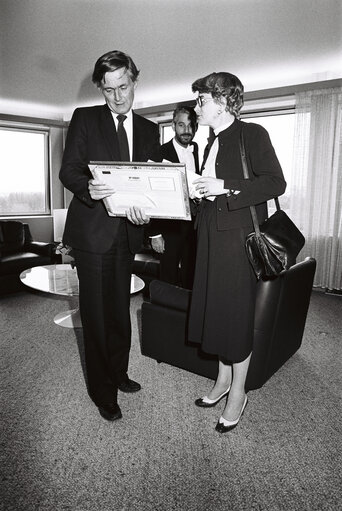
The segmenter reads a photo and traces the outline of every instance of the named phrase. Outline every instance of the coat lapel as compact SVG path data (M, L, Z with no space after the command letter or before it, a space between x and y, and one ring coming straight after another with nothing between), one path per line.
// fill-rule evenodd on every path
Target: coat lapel
M167 159L172 162L177 163L179 162L179 159L173 143L173 139L172 139L164 145L164 155L165 159ZM195 165L196 173L199 173L199 167L198 150L198 145L192 142L191 145L194 146L193 153Z
M176 151L173 144L173 139L171 139L166 145L166 159L167 159L172 162L177 163L179 163L179 159Z

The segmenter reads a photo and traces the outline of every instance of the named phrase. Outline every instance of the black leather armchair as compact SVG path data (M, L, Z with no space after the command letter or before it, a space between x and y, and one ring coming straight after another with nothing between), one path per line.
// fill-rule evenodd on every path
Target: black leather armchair
M52 264L56 262L55 245L52 243L33 241L28 224L11 220L5 221L0 221L0 294L8 293L20 290L25 288L20 282L19 275L24 270L36 266Z
M316 262L312 257L296 264L288 270L282 272L276 279L258 283L253 350L246 381L246 390L260 388L299 348L301 344L312 288ZM212 379L217 377L217 357L203 353L198 346L187 341L187 319L191 295L190 291L157 280L150 283L150 302L142 303L142 327L141 350L142 354Z

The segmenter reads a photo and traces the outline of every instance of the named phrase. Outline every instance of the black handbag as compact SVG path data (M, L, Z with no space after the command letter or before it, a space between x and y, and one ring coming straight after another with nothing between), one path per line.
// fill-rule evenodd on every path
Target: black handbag
M305 244L305 239L301 232L287 215L280 207L278 198L276 196L275 200L277 211L267 219L259 226L255 205L250 207L251 214L254 227L254 231L247 236L245 244L247 255L258 280L266 280L274 278L282 271L288 268L294 264L298 254ZM249 175L243 135L243 131L241 131L240 144L240 149L244 178L249 180Z

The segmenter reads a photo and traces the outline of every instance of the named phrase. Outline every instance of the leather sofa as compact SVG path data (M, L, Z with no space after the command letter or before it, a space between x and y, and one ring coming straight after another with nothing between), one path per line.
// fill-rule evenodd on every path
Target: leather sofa
M259 388L300 348L309 305L316 265L315 259L308 258L303 261L282 272L276 279L258 282L253 350L246 381L246 391ZM150 302L143 302L141 322L142 326L141 347L141 354L209 378L215 379L217 375L217 357L203 353L196 344L192 344L187 341L187 319L191 295L191 291L156 280L150 284Z
M54 264L56 261L55 247L54 243L50 243L33 241L28 224L12 220L2 220L0 223L0 294L4 294L24 289L25 287L21 282L19 276L22 271L29 268L42 265Z

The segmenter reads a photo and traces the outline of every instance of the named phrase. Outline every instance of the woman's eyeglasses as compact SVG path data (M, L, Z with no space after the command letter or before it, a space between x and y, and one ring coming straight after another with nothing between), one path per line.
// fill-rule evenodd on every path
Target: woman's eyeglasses
M211 101L215 99L213 98L204 98L200 96L196 98L196 102L199 107L201 108L209 101Z

